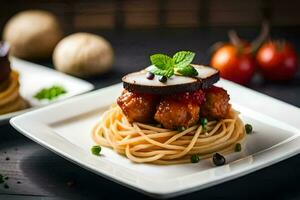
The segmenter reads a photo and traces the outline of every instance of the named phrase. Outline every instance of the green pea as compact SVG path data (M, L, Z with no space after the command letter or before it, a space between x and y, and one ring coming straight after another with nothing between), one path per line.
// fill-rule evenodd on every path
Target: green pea
M247 134L251 134L253 130L252 125L248 124L247 125L246 123L245 128Z
M191 163L197 163L201 160L200 159L199 155L195 154L193 154L190 159L191 159Z
M184 126L180 126L177 128L177 131L183 132L182 131L186 130Z
M200 123L204 130L205 132L206 130L206 126L208 122L208 119L206 118L200 118Z
M240 152L242 149L242 147L240 143L237 143L235 146L235 152Z
M96 145L92 147L91 150L92 154L99 156L97 155L99 155L101 151L101 147L98 145Z

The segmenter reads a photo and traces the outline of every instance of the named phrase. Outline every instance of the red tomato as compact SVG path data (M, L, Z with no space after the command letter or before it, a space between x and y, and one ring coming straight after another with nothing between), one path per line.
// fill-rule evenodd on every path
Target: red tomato
M211 61L211 66L219 70L220 72L221 77L232 81L241 84L245 84L249 83L255 71L255 60L253 56L249 53L246 53L246 51L239 51L237 47L231 44L227 44L216 50L216 51L213 55Z
M265 77L270 80L281 81L286 80L290 80L295 74L298 68L297 62L297 58L296 53L294 49L290 44L286 42L275 41L271 41L266 43L261 47L257 53L256 58L258 64L261 71Z

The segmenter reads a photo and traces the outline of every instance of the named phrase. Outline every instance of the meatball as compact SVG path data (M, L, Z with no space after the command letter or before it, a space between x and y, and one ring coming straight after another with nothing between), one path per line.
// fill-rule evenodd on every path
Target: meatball
M204 94L203 90L200 89L192 92L187 92L177 93L170 95L166 96L169 98L171 98L181 102L193 103L197 104L201 106L201 104L205 102L205 92Z
M217 87L213 86L213 87L206 90L206 97L205 95L206 100L204 104L202 105L201 110L201 116L205 117L211 120L218 119L225 119L228 114L231 107L229 103L229 96L227 93L227 91L222 88Z
M166 128L171 129L175 129L182 126L186 128L196 124L198 122L199 118L200 107L199 105L195 103L189 102L178 101L171 98L165 98L160 101L160 102L157 108L157 110L154 117L156 121L160 123Z
M154 121L153 117L156 110L156 106L158 102L158 97L155 95L130 92L126 90L124 90L120 97L117 100L117 102L120 107L130 122L138 122L145 123Z

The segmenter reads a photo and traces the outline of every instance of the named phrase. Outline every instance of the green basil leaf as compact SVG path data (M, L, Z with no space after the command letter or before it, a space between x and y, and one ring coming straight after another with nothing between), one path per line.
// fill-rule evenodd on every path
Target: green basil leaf
M163 70L171 68L175 67L174 66L174 62L172 58L166 55L162 54L153 54L155 55L151 55L150 58L152 65L156 66L158 68Z
M175 63L175 67L182 68L180 67L184 67L190 64L194 58L195 57L195 53L194 52L186 51L179 51L181 52L177 52L173 57L173 59Z
M156 75L165 76L169 78L174 75L174 68L170 68L166 70L158 69L159 68L155 68L150 71Z
M198 74L197 70L193 67L193 66L189 65L188 66L180 68L175 68L177 74L178 72L180 75L187 76L197 76Z

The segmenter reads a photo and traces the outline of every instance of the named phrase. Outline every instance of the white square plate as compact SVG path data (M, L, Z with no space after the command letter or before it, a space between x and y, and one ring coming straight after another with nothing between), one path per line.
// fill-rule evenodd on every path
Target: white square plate
M186 164L167 166L162 166L147 164L134 164L124 157L107 148L103 148L100 156L95 156L90 153L90 148L94 144L91 138L92 127L98 122L100 116L116 99L122 89L121 84L116 85L102 89L42 108L13 118L10 122L15 128L26 136L56 153L85 168L114 181L139 191L156 197L165 198L187 193L227 181L254 171L285 159L298 153L300 149L300 140L299 136L300 130L300 109L267 96L227 81L221 80L218 85L224 87L230 93L232 106L241 112L241 117L245 122L253 125L255 132L247 136L247 143L242 152L226 156L227 164L220 167L213 166L209 160L203 160L196 164Z
M7 122L10 118L38 107L42 106L73 96L92 90L94 87L93 85L85 81L65 74L52 69L16 58L10 58L12 69L16 70L19 73L20 91L21 96L32 106L31 108L1 115L0 116L0 124ZM67 91L67 93L50 102L45 100L39 101L33 97L40 89L53 86L54 85L60 85L64 87Z

